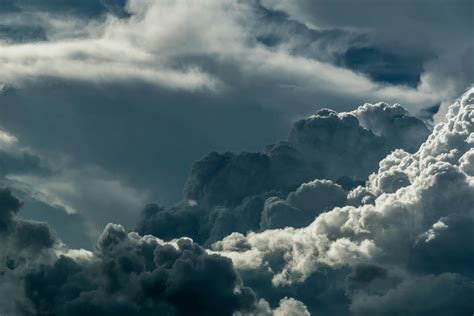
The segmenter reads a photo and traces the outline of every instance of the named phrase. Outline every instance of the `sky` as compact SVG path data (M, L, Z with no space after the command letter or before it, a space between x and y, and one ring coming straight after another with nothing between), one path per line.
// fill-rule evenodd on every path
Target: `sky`
M473 164L474 3L470 0L436 1L260 0L0 0L0 188L0 280L0 293L14 293L14 300L0 300L0 315L188 315L192 312L203 315L455 315L472 314L473 274L474 173Z

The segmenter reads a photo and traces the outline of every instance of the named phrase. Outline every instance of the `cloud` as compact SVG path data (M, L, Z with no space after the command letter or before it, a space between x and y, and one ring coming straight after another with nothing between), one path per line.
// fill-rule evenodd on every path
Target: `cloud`
M268 35L268 23L278 18L278 14L253 2L243 3L209 0L198 5L183 1L141 1L129 0L125 7L130 16L120 17L110 14L97 18L56 18L58 22L47 27L47 41L1 44L2 82L23 86L40 78L57 78L97 83L124 82L145 82L169 89L192 91L202 91L225 94L237 88L235 84L242 86L242 80L248 80L280 89L285 87L310 95L332 95L343 94L353 98L361 96L392 101L398 99L411 107L425 107L441 100L433 91L399 86L387 86L374 82L364 75L335 65L332 51L338 51L337 46L349 46L355 37L337 30L326 33L306 30L310 39L296 40L289 36L284 37L284 32L298 33L294 22L280 19L282 27ZM282 37L287 42L271 48L261 42L263 37ZM332 36L342 43L332 48L327 38ZM214 28L208 21L218 24L220 28ZM301 41L311 47L299 47ZM235 68L234 73L225 72L229 68ZM77 35L78 29L83 31Z
M459 313L470 312L474 306L464 296L472 292L472 237L472 225L474 217L472 175L464 172L466 163L471 155L472 147L474 90L472 88L450 107L446 123L437 124L433 132L417 152L411 154L401 150L395 151L380 162L380 169L370 176L366 188L375 198L356 206L337 207L330 211L321 214L308 226L300 229L288 228L244 235L235 233L214 244L213 248L220 253L231 258L236 266L244 275L256 271L275 271L271 274L274 287L297 287L310 281L313 276L333 270L343 273L349 267L355 271L347 277L350 290L347 294L351 301L350 308L356 315L413 313L424 315L455 311ZM450 296L444 295L443 287L452 288L454 292L463 294ZM259 295L266 290L254 288ZM431 290L420 291L418 285Z
M472 154L473 112L474 89L470 91L450 108L446 122L436 125L432 133L417 151L411 153L398 148L379 162L379 169L370 175L365 187L352 188L349 194L331 180L315 180L298 186L282 196L274 195L275 189L248 197L224 190L225 186L215 186L223 194L213 195L197 186L187 192L201 199L187 199L170 211L151 204L144 212L154 221L158 213L168 218L175 211L179 216L171 220L189 222L200 234L202 222L194 221L194 212L203 212L199 203L228 203L244 214L253 214L252 202L268 208L276 203L298 212L313 212L314 221L305 227L288 227L244 234L235 232L212 245L212 250L206 250L185 236L165 241L153 236L127 232L121 225L107 224L93 251L69 249L57 239L46 224L21 220L16 217L21 204L7 189L0 192L0 213L2 252L1 293L11 292L15 296L2 306L5 313L55 314L59 315L121 313L140 315L163 313L182 315L191 311L196 314L251 315L306 315L310 313L367 315L413 313L423 315L470 312L473 307L470 298L472 291L472 232L474 196L469 164ZM223 171L222 178L241 176L237 183L255 183L245 179L260 176L269 161L264 154L223 155L211 154L191 174L204 183L210 182L209 171ZM309 120L343 119L352 115L349 126L358 120L354 114L323 111ZM379 122L364 117L379 132L382 139L387 122L385 114L369 111L383 120ZM230 212L216 209L206 215L226 221ZM266 187L263 180L253 190ZM286 146L298 144L288 141ZM163 225L171 230L176 227Z
M122 222L124 226L108 224L94 251L66 248L46 224L21 219L16 215L21 203L8 191L0 191L0 297L10 298L0 302L0 314L117 314L189 313L182 301L190 302L194 312L246 315L303 315L311 313L331 315L426 314L471 312L473 249L473 189L472 90L448 109L447 104L472 82L471 14L460 1L440 8L424 2L395 6L385 3L341 9L341 3L272 1L240 2L207 0L195 5L186 1L126 1L85 2L54 0L8 2L0 15L0 97L3 122L0 134L0 176L26 203L23 217L49 209L67 211L53 225L83 240L96 237L107 222ZM288 137L253 153L213 152L195 163L189 174L182 201L170 207L147 205L137 226L138 233L126 232L138 211L153 194L159 198L179 187L182 167L209 150L255 149L261 144L283 137L267 130L308 113L316 113L295 123ZM408 113L439 105L445 122L435 127L430 137L426 126ZM367 104L345 113L352 104L382 100L406 105ZM338 111L316 110L329 103Z
M317 215L331 208L345 204L347 194L339 184L349 190L366 180L369 174L376 170L379 161L394 149L401 148L414 152L428 135L429 131L421 121L408 115L407 111L399 105L390 106L384 103L366 104L351 112L338 113L327 109L320 110L314 115L295 123L287 139L265 147L263 153L211 153L193 165L184 189L184 200L177 205L168 209L152 206L145 209L136 228L141 234L153 234L167 240L185 235L203 244L208 244L234 232L244 233L269 228L282 228L286 226L301 227L308 225ZM333 181L322 181L313 179L327 179ZM395 180L385 179L386 184Z
M173 241L170 245L150 236L141 237L135 233L127 234L120 225L109 224L99 239L96 250L92 256L81 261L62 256L52 266L44 266L37 271L29 274L25 277L25 291L28 298L32 301L34 312L38 315L54 314L59 315L81 315L86 311L91 315L115 314L148 315L159 313L174 315L186 315L190 313L198 315L218 314L229 315L238 310L244 311L253 309L255 296L249 288L243 287L229 260L217 255L208 255L203 248L185 238Z
M354 59L361 64L352 65L355 69L376 77L382 75L382 79L394 76L390 72L391 68L395 68L395 73L408 66L411 71L418 68L414 74L408 73L409 77L418 76L417 91L432 91L443 99L441 112L437 119L442 121L448 107L473 81L472 61L468 56L472 55L473 45L471 38L471 30L473 25L472 4L468 1L460 0L447 3L434 3L430 1L406 2L396 6L392 1L368 2L357 4L341 1L309 1L265 0L260 3L270 10L276 10L288 15L290 19L297 21L315 30L336 29L351 30L352 32L365 34L366 41L360 41L346 50L346 54L340 54L341 58L350 61L351 56L355 54ZM382 63L382 73L376 68L379 59ZM363 60L369 56L371 60L364 65ZM399 76L395 76L391 81L396 82ZM361 56L357 56L358 51L362 51Z
M55 222L53 227L64 233L64 231L60 225L67 225L68 221L73 219L83 221L86 227L82 227L81 236L75 236L84 241L95 240L102 230L103 226L115 219L125 223L134 222L139 210L146 204L147 192L139 192L134 188L113 176L97 166L74 166L69 157L57 157L45 155L32 148L26 147L16 136L0 129L0 184L13 189L15 193L27 201L27 212L22 212L29 218L34 218L38 220L47 220L50 212L66 212L62 219L63 223L59 224ZM77 234L79 230L75 229L64 236L66 240L77 240L71 234ZM30 209L29 204L35 204L34 210ZM55 214L56 218L62 216ZM89 197L84 201L84 196ZM88 243L87 247L93 245Z
M378 315L382 314L387 315L413 314L420 315L436 315L463 314L472 310L472 303L468 300L474 293L474 288L471 280L462 276L448 273L437 275L431 275L420 277L413 277L404 281L391 290L381 295L374 294L368 295L363 293L355 294L351 306L351 310L354 315ZM429 302L427 306L424 302Z
M323 212L336 206L341 206L345 204L347 193L338 185L328 180L314 180L314 181L302 184L298 189L290 193L285 200L275 197L269 197L266 201L262 212L260 226L263 230L271 228L283 228L288 226L295 227L304 227L311 223L318 214Z
M22 220L15 217L22 205L20 201L12 195L10 190L6 189L0 189L0 247L0 292L2 295L0 301L0 313L8 315L15 315L18 309L28 305L23 295L23 285L22 276L35 266L37 262L48 262L53 256L53 248L59 246L54 234L45 223Z
M134 224L131 208L141 208L152 200L169 207L181 197L182 186L191 163L209 151L258 151L262 145L284 137L284 132L291 122L325 106L330 106L338 111L352 110L355 104L383 100L402 103L411 113L443 101L446 95L438 96L438 89L426 91L377 81L365 73L337 62L348 49L371 44L364 31L336 27L314 30L287 13L262 6L260 2L206 1L197 5L184 1L133 1L116 3L112 1L53 1L8 1L15 9L1 14L0 86L6 85L0 96L1 126L35 149L35 154L57 163L55 157L66 155L75 162L53 179L43 193L36 195L72 212L96 215L95 210L116 207L121 216L116 219L128 228ZM91 182L104 184L110 205L100 199L102 192L91 193L78 175L85 172L89 178L96 167L102 177ZM292 170L291 189L315 178L302 179L307 170L302 169L300 178ZM70 186L93 197L71 197L60 190ZM107 220L91 216L95 238ZM23 177L23 181L40 183L44 177ZM390 53L397 55L401 50L395 47Z
M111 313L138 315L149 315L159 313L165 313L171 315L185 315L191 312L198 315L207 315L211 313L230 316L235 311L250 312L256 309L256 297L251 289L243 286L229 259L214 254L210 254L189 239L183 238L166 243L152 236L140 236L135 233L127 233L121 225L108 224L99 239L95 251L91 252L80 249L72 250L65 248L46 224L18 219L16 215L22 204L9 190L3 188L0 192L0 241L1 245L0 260L0 293L8 293L0 305L0 312L10 315L30 314L39 315L81 315L86 312L91 315L101 315ZM291 302L282 305L296 304Z
M35 174L44 175L49 173L48 167L42 163L41 158L29 149L20 145L17 137L3 130L0 130L0 175L3 177L13 174Z

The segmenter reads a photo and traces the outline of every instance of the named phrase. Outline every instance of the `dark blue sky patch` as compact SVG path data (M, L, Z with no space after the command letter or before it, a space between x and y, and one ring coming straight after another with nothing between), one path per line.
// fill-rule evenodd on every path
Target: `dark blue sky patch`
M107 12L112 12L119 15L125 14L125 10L126 0L48 0L44 1L26 0L3 0L0 5L0 13L28 11L34 11L55 12L63 14L65 13L76 14L87 16L94 16L103 14Z
M351 47L340 58L337 63L352 70L360 72L365 74L375 81L385 83L415 87L420 83L420 76L423 71L423 60L415 57L408 57L386 52L377 48L369 47Z
M47 39L46 31L40 27L32 26L18 26L4 25L0 23L0 41L6 41L12 43L22 43L38 41L43 41Z

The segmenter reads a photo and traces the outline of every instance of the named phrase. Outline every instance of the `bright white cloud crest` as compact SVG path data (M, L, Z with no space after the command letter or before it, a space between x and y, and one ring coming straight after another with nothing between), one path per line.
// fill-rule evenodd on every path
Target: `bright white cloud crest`
M273 269L267 258L280 255L285 263L281 269L276 271L273 281L275 285L281 285L304 281L315 271L329 267L353 266L365 262L388 262L392 264L406 264L420 240L428 243L444 234L457 234L449 225L464 217L467 226L474 218L474 184L471 171L472 151L474 144L474 89L471 89L457 102L450 107L446 123L438 124L432 134L415 154L410 154L401 150L397 150L380 162L380 168L378 172L371 175L366 187L376 198L373 204L367 203L356 207L348 206L334 209L318 216L312 224L302 229L288 228L244 235L236 233L216 243L213 247L222 254L231 258L236 266L242 269L254 269L268 266ZM472 247L472 239L467 238L463 247ZM403 179L403 185L399 186L400 181L387 181L391 178Z

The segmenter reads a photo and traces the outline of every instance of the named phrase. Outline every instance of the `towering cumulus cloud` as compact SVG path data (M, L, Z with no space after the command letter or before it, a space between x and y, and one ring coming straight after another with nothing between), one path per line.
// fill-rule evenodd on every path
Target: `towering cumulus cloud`
M168 239L186 235L201 243L207 244L232 233L288 226L299 227L308 225L316 215L335 206L343 206L346 202L346 191L366 180L369 174L377 169L378 162L394 149L400 148L414 152L430 133L421 121L408 115L407 111L399 105L390 106L384 103L363 105L353 112L339 113L326 109L320 110L314 115L295 123L287 139L265 147L263 153L211 153L193 165L184 190L184 202L168 210L152 205L147 207L137 228L139 232L152 234Z
M473 271L474 255L474 187L472 166L474 141L474 89L471 89L457 102L450 107L446 122L437 125L433 132L416 153L412 154L400 149L393 152L380 162L378 171L370 176L365 186L353 189L347 196L353 205L335 208L318 216L309 226L300 229L288 228L244 235L235 233L214 244L214 249L233 259L235 265L256 284L257 293L280 289L296 288L302 297L308 295L307 283L328 283L328 275L333 284L345 284L340 290L347 299L347 313L358 315L469 315L474 309L474 304L470 298L474 295ZM332 287L310 290L315 300L306 302L311 310L325 309L340 293ZM260 286L265 280L257 282L265 274L271 279L272 287Z
M119 224L107 224L93 251L68 249L45 224L23 220L17 217L22 203L7 190L0 191L0 315L275 315L470 315L474 309L474 177L474 87L450 108L445 122L437 124L430 136L424 124L412 117L399 105L367 104L347 114L324 110L295 124L287 140L266 147L263 153L211 153L193 166L185 188L183 201L168 210L152 204L145 208L136 232L128 232Z

